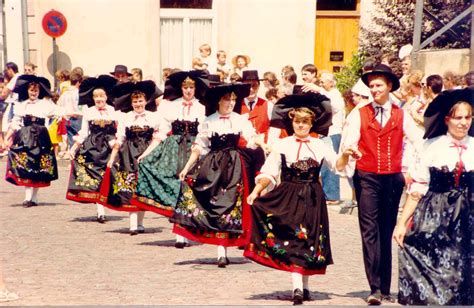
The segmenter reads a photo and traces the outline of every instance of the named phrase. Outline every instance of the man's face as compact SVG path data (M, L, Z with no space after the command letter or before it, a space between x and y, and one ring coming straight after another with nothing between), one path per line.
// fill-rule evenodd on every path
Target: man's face
M121 73L115 73L114 75L116 79L117 79L119 83L124 83L129 81L129 77L127 73L119 72Z
M390 92L392 87L392 85L386 78L386 77L379 75L373 75L369 77L369 87L371 94L374 99L375 102L381 105L382 105L388 101Z
M302 71L302 78L303 82L308 83L312 83L314 82L316 78L315 79L315 74L308 71Z
M25 66L24 69L24 74L29 75L33 75L34 73L34 69L30 66Z
M250 84L251 86L249 95L248 98L247 96L248 100L253 101L256 99L260 84L259 85L259 81L247 81L246 83Z

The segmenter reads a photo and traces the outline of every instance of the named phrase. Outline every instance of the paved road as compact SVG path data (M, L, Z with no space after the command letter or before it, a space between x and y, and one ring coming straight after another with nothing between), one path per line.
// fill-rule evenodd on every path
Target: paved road
M1 305L218 305L289 305L291 297L291 279L289 273L273 270L251 262L242 257L242 251L232 248L228 250L232 265L220 270L215 264L216 250L214 246L196 244L182 250L175 249L171 226L166 219L150 213L145 217L146 233L138 236L128 236L128 214L108 211L107 215L110 220L105 224L95 223L95 206L72 203L64 198L69 168L64 160L60 164L60 180L56 181L48 188L40 189L38 207L26 209L21 206L23 199L23 189L2 181L0 185L0 254L8 288L22 296L20 300ZM333 254L335 264L329 267L326 276L313 276L310 280L313 300L304 305L365 305L363 299L369 291L363 268L360 239L356 216L339 214L336 207L330 211L330 226ZM394 261L393 292L397 289L396 257ZM4 157L0 162L0 174L4 175L6 162Z

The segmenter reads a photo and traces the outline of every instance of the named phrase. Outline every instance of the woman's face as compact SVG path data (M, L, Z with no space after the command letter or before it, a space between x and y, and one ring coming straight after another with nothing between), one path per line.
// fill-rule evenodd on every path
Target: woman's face
M39 93L39 85L35 84L37 85L32 85L28 87L28 93L29 99L33 101L34 100L38 99Z
M145 99L143 96L137 96L132 99L132 107L135 112L139 114L145 111L146 100Z
M231 95L225 95L225 96L221 98L218 104L219 106L219 110L218 110L221 115L226 115L230 114L233 110L236 103L236 99L231 97Z
M472 124L472 118L473 116L472 111L472 107L467 103L462 103L457 106L452 116L445 117L445 122L447 126L448 132L453 138L457 140L461 140L466 137L470 128Z
M304 138L308 136L312 125L310 117L301 118L299 117L295 117L292 122L292 125L296 136L302 138Z
M401 65L402 72L405 76L406 75L411 71L411 58L412 57L408 56L404 58L403 59Z
M182 90L184 100L189 101L193 99L195 95L195 87L193 86L184 86L181 88Z
M240 56L237 60L237 67L241 69L245 67L246 67L247 64L245 58L241 57Z
M106 104L107 98L107 96L104 90L102 89L95 89L93 92L93 99L96 107L100 108L104 108Z
M303 71L302 72L302 78L303 82L308 83L312 83L314 82L316 78L315 74L305 70Z

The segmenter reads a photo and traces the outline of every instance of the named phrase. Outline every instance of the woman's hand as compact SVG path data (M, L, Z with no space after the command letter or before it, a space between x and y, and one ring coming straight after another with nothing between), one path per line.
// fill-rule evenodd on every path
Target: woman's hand
M249 194L247 198L247 202L249 205L253 205L254 202L257 197L258 199L258 194L255 190L250 194Z
M114 163L115 159L111 159L113 158L109 159L108 163L107 161L107 166L108 168L112 168L112 167Z
M393 235L393 238L397 243L402 250L404 247L404 239L407 231L407 227L404 225L400 223L396 225Z
M352 157L357 160L361 158L362 156L362 154L358 149L350 147L348 148L347 148L343 151L343 155L347 157Z
M137 162L139 163L148 155L144 155L144 153L137 158Z
M305 83L301 88L303 92L309 92L320 93L322 89L323 88L321 88L315 84L311 83Z
M182 181L184 181L188 172L188 168L185 167L179 174L179 179Z

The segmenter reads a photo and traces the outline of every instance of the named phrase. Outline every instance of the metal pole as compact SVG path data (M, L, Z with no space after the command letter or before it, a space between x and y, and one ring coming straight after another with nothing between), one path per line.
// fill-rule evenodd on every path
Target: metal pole
M1 10L2 18L2 31L3 51L3 62L1 67L3 68L4 66L8 61L7 45L6 32L6 19L5 4L5 0L2 0L2 8L1 6L2 12Z
M419 54L421 42L422 19L423 15L423 11L424 1L422 0L416 0L415 12L414 29L413 42L412 63L412 67L414 68L418 68Z
M54 87L54 91L56 91L57 87L57 79L56 75L57 67L57 51L56 38L54 38L52 39L53 47L53 59L52 63L53 69Z
M24 63L30 62L29 61L29 40L28 27L27 6L27 0L21 0L21 10L22 26L22 30L23 50L23 57Z

